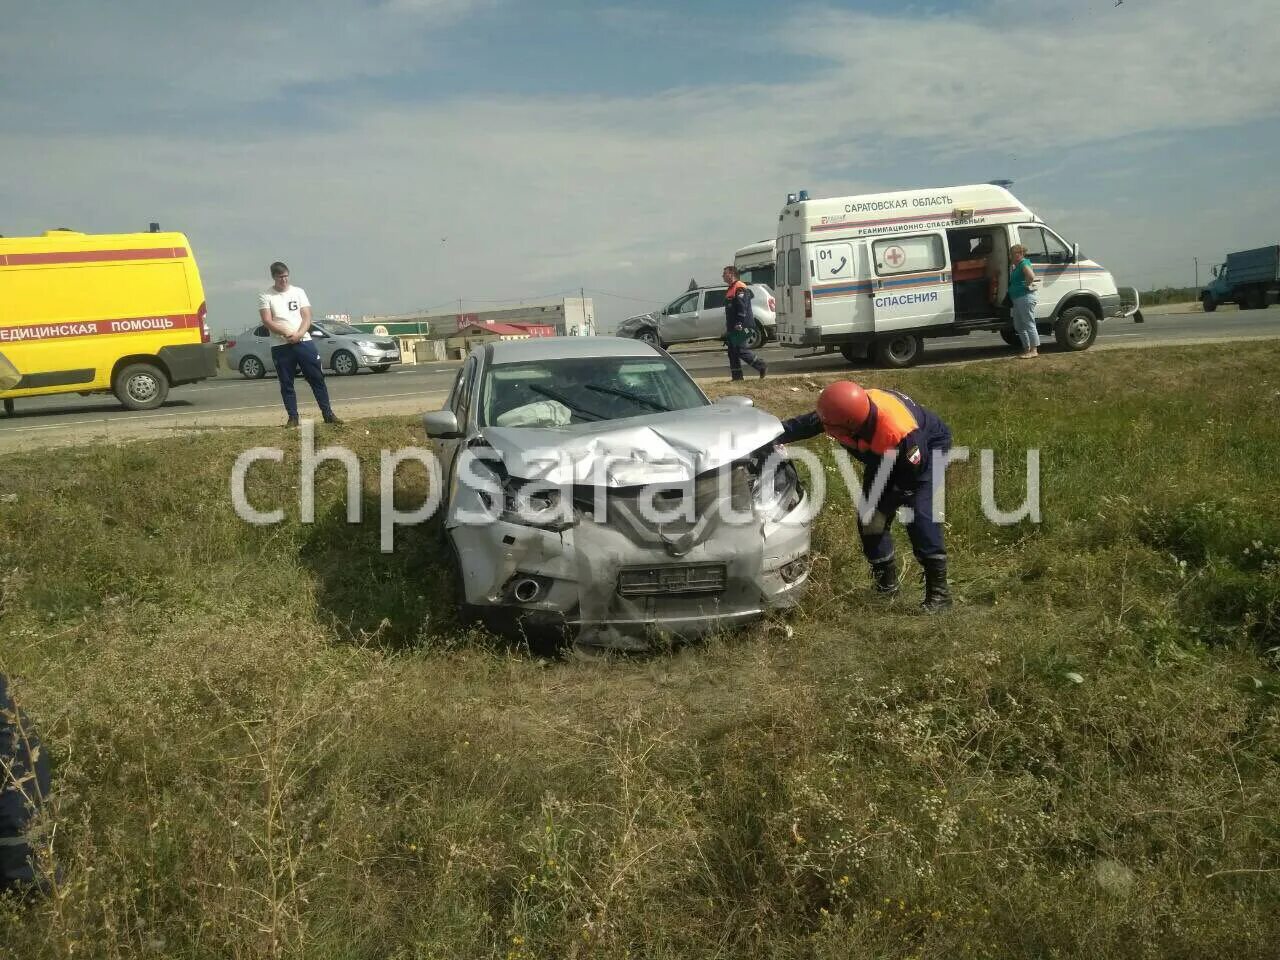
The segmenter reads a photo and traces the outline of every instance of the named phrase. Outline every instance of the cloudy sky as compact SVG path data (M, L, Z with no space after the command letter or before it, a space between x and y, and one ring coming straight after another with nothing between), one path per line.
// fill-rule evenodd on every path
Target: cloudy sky
M458 302L472 308L586 288L607 323L667 301L693 277L706 282L745 243L771 236L786 193L802 187L829 196L1010 178L1019 197L1113 271L1122 285L1188 284L1228 250L1280 241L1280 193L1273 184L1280 137L1280 37L1272 0L978 0L820 3L567 0L222 0L216 3L175 0L0 0L0 232L11 237L61 225L96 233L144 229L152 219L188 235L199 258L214 325L234 332L250 325L271 259L286 260L320 312L394 313Z

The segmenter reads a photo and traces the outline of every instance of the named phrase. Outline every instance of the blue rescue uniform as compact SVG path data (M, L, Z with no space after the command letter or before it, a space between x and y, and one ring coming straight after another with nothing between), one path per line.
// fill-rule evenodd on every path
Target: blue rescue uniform
M863 502L869 502L881 470L890 470L870 523L858 518L864 554L873 565L891 560L895 554L889 527L898 507L909 506L914 514L906 528L916 556L921 562L946 560L941 523L934 513L934 453L950 451L953 439L948 425L936 414L897 391L867 389L871 407L867 421L846 440L839 440L845 451L863 465ZM824 433L824 427L816 411L784 421L783 443L810 439ZM891 467L885 464L892 454Z
M766 364L757 358L745 345L756 324L752 307L752 290L740 280L736 280L726 291L726 329L725 340L727 347L731 378L735 381L743 379L742 365L744 361L763 376Z

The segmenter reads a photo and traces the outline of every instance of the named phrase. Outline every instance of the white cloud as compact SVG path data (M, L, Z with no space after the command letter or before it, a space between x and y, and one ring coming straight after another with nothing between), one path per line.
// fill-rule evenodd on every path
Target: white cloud
M191 232L216 310L230 328L252 319L252 278L277 256L288 261L322 310L398 312L458 297L497 298L587 285L665 301L694 276L713 278L736 247L771 234L785 192L805 184L817 195L899 185L904 159L936 167L939 186L971 156L998 156L1050 201L1045 208L1094 236L1110 230L1116 208L1053 210L1074 173L1073 152L1083 144L1115 143L1168 141L1172 153L1185 132L1225 124L1271 124L1280 111L1280 37L1247 26L1268 21L1272 0L1241 0L1229 10L1186 0L1116 8L1106 2L992 4L984 15L894 18L810 6L777 30L779 47L821 58L804 80L683 88L653 96L467 97L434 103L330 102L322 129L283 132L268 125L216 141L197 132L6 137L0 158L23 171L7 199L11 215L105 231L154 220ZM262 15L206 25L223 58L217 71L197 65L187 87L203 84L224 102L317 77L396 69L396 57L427 41L410 31L373 56L385 33L358 26L333 36L303 27L299 65L269 63L277 38ZM1180 243L1205 242L1182 210L1181 218L1127 217L1113 268L1156 276ZM455 16L470 3L397 1L377 16ZM615 320L640 304L602 301L598 312ZM1236 206L1220 204L1214 224L1225 232ZM735 140L725 132L734 117L749 131ZM1144 243L1142 222L1158 225L1163 234ZM139 63L124 70L145 78L155 70ZM105 52L90 61L109 76ZM1041 155L1034 169L1016 158ZM221 78L228 65L245 75Z

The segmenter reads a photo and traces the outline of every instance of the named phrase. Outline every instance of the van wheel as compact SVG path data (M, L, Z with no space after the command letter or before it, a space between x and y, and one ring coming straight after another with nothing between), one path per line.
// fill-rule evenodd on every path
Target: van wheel
M157 367L146 363L128 364L116 373L113 383L113 392L124 406L128 409L137 411L154 409L162 405L167 396L169 385L168 379L164 372Z
M754 323L750 331L745 346L752 351L762 348L767 343L767 336L763 328L760 324Z
M345 350L340 350L335 352L332 358L331 363L332 368L335 373L342 376L354 375L358 372L359 366L353 354Z
M1204 312L1209 313L1216 311L1218 304L1211 295L1205 295L1202 299L1202 307Z
M1021 347L1021 340L1015 331L1006 328L999 331L1002 340L1008 345L1012 347Z
M1099 320L1090 308L1077 306L1066 309L1060 316L1055 325L1055 335L1058 345L1063 349L1069 351L1082 351L1092 345L1097 336Z
M264 377L266 372L265 364L261 360L254 356L246 356L241 362L239 366L239 371L244 378L251 379L260 379Z
M656 330L646 327L637 332L636 339L649 345L655 348L661 348L662 344Z
M881 366L892 368L905 368L915 365L919 360L923 352L923 343L919 336L912 334L903 334L895 336L891 335L877 340L873 348L876 361Z

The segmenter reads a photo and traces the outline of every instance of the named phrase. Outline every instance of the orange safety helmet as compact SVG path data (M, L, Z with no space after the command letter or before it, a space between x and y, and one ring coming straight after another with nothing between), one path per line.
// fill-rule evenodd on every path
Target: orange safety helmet
M859 385L851 381L837 381L824 388L817 402L817 412L826 433L843 444L853 445L853 435L866 421L870 415L872 403L865 390Z

